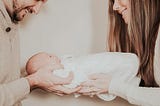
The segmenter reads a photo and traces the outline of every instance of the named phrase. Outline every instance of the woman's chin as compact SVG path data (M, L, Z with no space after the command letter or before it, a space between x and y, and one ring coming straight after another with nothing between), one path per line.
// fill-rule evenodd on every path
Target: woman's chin
M128 19L127 18L123 18L125 23L128 24Z

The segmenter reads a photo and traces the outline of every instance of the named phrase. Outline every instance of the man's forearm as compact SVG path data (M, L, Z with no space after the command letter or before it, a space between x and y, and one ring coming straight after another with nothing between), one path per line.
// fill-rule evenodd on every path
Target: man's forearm
M15 104L16 102L22 100L28 93L29 95L30 89L28 81L24 78L20 78L22 79L18 79L9 83L5 84L0 84L0 106L11 106Z

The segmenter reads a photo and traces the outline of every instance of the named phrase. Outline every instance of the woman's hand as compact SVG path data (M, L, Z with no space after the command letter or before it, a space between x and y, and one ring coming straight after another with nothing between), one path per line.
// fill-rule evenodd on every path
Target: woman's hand
M109 86L111 79L111 75L103 73L99 73L95 74L92 74L88 76L89 78L89 80L84 82L81 84L81 89L77 92L83 95L93 96L96 95L103 93L107 93L108 91Z
M75 88L67 88L62 85L57 85L53 86L47 89L47 91L52 92L53 92L57 95L59 96L68 95L76 92L80 90L82 88L80 86Z

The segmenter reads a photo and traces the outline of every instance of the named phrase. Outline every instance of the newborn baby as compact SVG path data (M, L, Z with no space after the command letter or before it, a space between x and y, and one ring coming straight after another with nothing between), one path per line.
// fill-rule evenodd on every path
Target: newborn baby
M87 76L91 74L98 73L108 73L112 75L112 80L114 77L118 77L125 81L129 81L133 79L136 75L138 71L139 62L137 56L133 54L129 53L109 52L104 52L106 53L91 54L89 55L76 57L72 56L62 56L64 57L60 58L62 66L63 65L64 65L64 69L55 70L54 69L53 74L61 77L67 77L70 71L71 71L74 73L74 77L71 83L72 84L64 85L64 86L68 88L74 88L78 86L83 82L87 80L89 80ZM35 70L46 64L49 64L50 62L54 62L58 61L58 58L52 58L54 57L47 53L42 52L44 53L39 53L31 57L27 63L26 68L28 73L30 74L35 72ZM116 96L105 93L106 94L102 94L96 95L100 98L106 101L108 101L113 100ZM75 96L79 96L78 94Z

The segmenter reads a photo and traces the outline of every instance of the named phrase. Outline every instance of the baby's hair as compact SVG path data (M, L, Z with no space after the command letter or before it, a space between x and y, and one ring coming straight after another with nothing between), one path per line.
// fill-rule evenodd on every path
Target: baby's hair
M35 72L37 70L35 69L32 67L31 68L32 64L32 59L38 55L45 53L46 52L40 52L35 54L29 58L26 64L26 65L25 69L26 67L26 72L29 74L33 74L31 72ZM31 70L32 70L33 71L31 71Z

